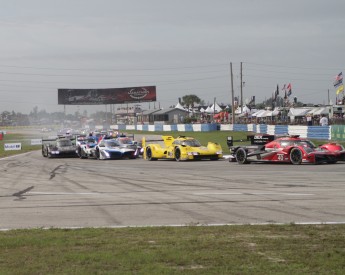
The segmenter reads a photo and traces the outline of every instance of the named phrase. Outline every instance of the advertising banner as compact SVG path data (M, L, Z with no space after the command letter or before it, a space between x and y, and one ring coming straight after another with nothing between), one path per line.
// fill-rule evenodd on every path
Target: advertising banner
M4 145L4 149L5 151L14 150L21 150L21 143L7 143L5 144Z
M334 140L339 140L344 141L345 139L345 126L343 125L332 125L331 128L331 139Z
M111 104L119 104L128 103L147 102L156 101L156 86L143 86L141 87L115 88L97 89L58 89L58 104L65 105L88 105Z
M42 139L31 139L31 145L42 145Z

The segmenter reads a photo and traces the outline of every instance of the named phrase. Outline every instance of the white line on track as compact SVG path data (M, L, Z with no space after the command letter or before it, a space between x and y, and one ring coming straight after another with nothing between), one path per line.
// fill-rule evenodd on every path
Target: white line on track
M220 192L204 192L202 193L193 193L193 195L233 195L274 195L293 196L312 196L316 194L300 193L287 193L279 192L281 193L271 192L266 193L260 192Z
M30 194L47 195L104 195L103 193L85 192L74 193L72 192L28 192L25 194Z

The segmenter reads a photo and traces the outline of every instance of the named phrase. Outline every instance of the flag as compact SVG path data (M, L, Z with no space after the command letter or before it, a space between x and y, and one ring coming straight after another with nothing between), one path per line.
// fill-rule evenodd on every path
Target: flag
M278 95L279 95L279 87L277 83L277 87L274 95L274 100L276 100Z
M292 93L292 90L291 83L289 83L286 88L287 92L287 96L290 97Z
M344 84L340 85L336 91L336 93L337 95L342 92L344 91L344 85L342 85Z
M284 84L282 88L283 93L285 90L286 92L286 84Z
M340 72L335 78L334 83L334 87L336 88L343 84L343 79L342 72Z

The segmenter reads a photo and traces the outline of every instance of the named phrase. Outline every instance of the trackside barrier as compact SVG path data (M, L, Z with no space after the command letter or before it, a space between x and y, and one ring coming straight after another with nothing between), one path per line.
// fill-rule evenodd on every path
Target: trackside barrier
M345 140L345 126L343 125L332 125L331 128L331 139L334 140Z
M151 125L126 125L122 124L116 125L111 125L111 129L116 129L120 131L131 130L146 131L150 131L154 132L159 131L198 132L204 132L220 130L221 131L240 131L278 135L299 135L304 138L334 140L345 140L345 125L319 126L286 125L249 124L222 124L219 126L215 123L209 123L207 124L181 124L165 125L161 124Z

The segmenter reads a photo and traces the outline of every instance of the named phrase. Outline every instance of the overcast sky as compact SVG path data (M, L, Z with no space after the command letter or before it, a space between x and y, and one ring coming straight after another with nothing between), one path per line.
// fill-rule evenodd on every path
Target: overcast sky
M57 88L115 88L153 85L157 87L157 101L154 107L168 107L177 103L180 96L193 93L211 105L215 97L218 103L231 104L230 61L233 65L235 95L240 95L240 62L243 62L244 100L256 96L257 103L271 97L277 85L292 84L292 95L302 102L320 104L327 103L329 89L330 99L335 102L334 78L344 67L345 33L345 0L339 0L212 0L176 0L172 1L156 0L14 0L0 0L0 110L28 113L36 106L39 110L54 111L63 111L63 106L57 104ZM90 113L97 109L104 110L103 106L96 107L79 106L80 111L86 110ZM67 107L67 112L74 112L77 107ZM143 104L143 108L148 108L148 104Z

